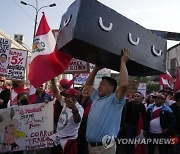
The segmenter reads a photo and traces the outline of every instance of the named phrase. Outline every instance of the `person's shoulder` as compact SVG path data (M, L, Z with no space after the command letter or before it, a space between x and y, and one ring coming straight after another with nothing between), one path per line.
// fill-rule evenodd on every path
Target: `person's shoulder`
M169 106L171 108L175 108L177 106L176 103L174 103Z
M134 101L128 101L127 104L129 106L133 105L134 103Z
M149 111L153 109L155 105L156 104L150 104L147 109L147 111Z
M162 111L171 112L169 113L173 112L171 108L168 106L164 104L162 107Z
M44 92L45 96L50 97L52 96L48 93L46 91L45 94Z

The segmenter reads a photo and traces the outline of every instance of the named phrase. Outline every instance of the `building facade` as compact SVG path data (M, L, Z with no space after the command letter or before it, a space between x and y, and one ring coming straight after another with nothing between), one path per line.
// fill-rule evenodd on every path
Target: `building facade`
M180 66L180 43L172 47L167 50L167 62L166 60L167 65L167 69L174 78L176 75L176 68Z

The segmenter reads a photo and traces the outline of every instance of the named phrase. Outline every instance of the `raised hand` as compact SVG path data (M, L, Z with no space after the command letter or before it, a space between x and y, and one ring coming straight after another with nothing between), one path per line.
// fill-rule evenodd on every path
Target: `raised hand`
M121 61L125 62L125 63L129 60L130 56L130 53L128 49L127 48L123 48L122 51L123 55L121 57Z

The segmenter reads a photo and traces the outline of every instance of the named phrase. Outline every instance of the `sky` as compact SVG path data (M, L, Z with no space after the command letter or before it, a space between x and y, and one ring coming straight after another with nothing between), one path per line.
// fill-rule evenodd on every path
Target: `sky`
M180 33L180 14L179 12L180 0L138 0L97 0L135 22L148 29L176 32ZM0 28L6 33L13 38L15 34L23 34L25 38L25 44L31 49L34 27L35 15L35 11L34 7L22 5L19 0L1 0L0 7ZM42 14L41 12L45 12L46 17L48 22L51 29L59 29L60 24L62 15L66 12L67 9L74 0L37 0L38 4L38 8L49 4L56 3L56 7L49 8L44 8L39 11L38 16L38 24ZM24 0L24 2L36 6L36 0ZM168 41L168 48L180 42L176 41Z

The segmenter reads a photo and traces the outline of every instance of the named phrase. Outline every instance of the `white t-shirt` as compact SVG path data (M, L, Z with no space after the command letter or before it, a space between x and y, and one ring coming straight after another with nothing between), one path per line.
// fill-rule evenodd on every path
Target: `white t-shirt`
M75 122L73 117L72 110L65 106L67 105L64 103L63 108L59 117L58 123L57 126L57 132L60 136L60 138L65 138L60 140L62 148L64 148L65 145L68 139L76 139L78 135L78 130L80 126L80 122L78 123ZM75 105L78 110L79 114L81 118L82 119L84 111L83 107L82 107L77 101Z
M160 117L158 117L150 121L150 132L153 133L162 133L162 129L160 123ZM155 105L153 112L161 108L163 106L157 107Z

